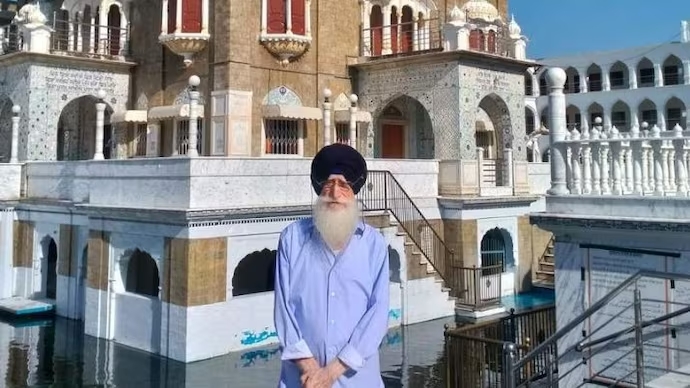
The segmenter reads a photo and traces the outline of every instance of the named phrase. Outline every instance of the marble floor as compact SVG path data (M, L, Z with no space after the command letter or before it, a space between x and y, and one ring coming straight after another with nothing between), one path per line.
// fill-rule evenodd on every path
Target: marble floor
M279 371L279 352L276 346L253 349L208 360L185 364L163 358L81 334L83 329L79 322L59 318L54 320L47 320L41 324L13 325L0 321L0 387L14 388L35 387L169 388L174 387L215 388L219 387L250 388L275 387ZM447 323L453 324L453 318L442 319L390 330L380 348L382 373L386 388L440 388L445 386L443 381L444 369L443 326Z

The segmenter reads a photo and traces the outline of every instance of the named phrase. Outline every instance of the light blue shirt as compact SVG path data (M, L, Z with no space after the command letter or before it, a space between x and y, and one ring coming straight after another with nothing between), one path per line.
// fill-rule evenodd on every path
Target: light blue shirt
M350 369L335 383L334 388L383 388L378 351L381 342L387 331L389 302L389 267L387 243L381 233L370 225L360 222L348 245L337 256L327 247L310 218L291 223L281 234L277 254L275 285L275 324L282 351L282 364L279 388L300 388L300 372L293 360L312 357L323 367L338 357Z

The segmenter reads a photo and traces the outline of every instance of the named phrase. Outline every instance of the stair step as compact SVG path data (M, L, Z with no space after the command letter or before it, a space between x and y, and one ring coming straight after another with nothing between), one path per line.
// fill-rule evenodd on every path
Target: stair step
M544 288L553 290L555 287L555 285L553 281L539 280L537 280L532 282L532 287Z
M554 276L554 272L552 271L536 270L537 274L552 276Z

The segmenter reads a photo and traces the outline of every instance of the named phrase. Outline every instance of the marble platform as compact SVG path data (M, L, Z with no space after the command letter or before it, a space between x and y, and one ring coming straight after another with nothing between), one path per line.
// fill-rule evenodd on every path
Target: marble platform
M50 300L35 300L22 297L12 297L0 300L0 311L15 316L25 316L50 313L54 311L55 307L55 302Z

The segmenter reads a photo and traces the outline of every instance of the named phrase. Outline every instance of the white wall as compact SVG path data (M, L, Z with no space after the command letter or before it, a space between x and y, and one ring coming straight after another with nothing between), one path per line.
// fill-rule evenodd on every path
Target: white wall
M0 200L16 200L20 198L21 182L21 173L22 165L18 164L0 163Z
M14 287L13 250L14 245L13 236L13 223L15 216L15 212L11 209L0 209L0 299L9 297L13 295Z

